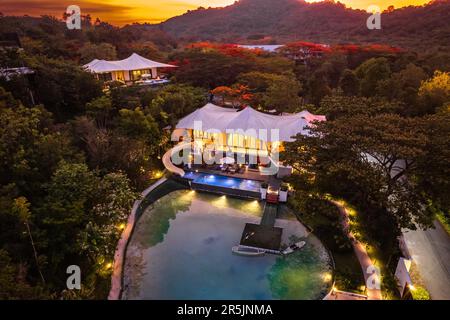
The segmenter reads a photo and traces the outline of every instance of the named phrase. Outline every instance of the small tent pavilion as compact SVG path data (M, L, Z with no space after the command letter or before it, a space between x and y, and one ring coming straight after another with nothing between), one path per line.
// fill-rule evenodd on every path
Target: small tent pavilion
M179 121L172 135L172 141L178 141L182 138L187 137L201 148L213 144L216 150L257 156L261 157L270 156L270 153L284 151L283 142L292 142L297 134L309 135L308 127L313 126L315 121L326 121L325 116L315 115L307 111L303 111L299 113L286 115L276 115L266 114L249 107L239 111L235 109L220 107L210 103L188 115Z
M147 59L135 53L134 53L129 57L123 60L111 61L101 60L95 59L82 67L87 70L96 74L101 79L107 81L116 81L131 82L139 80L143 74L150 75L152 79L158 79L158 69L163 68L172 68L177 66L162 63Z

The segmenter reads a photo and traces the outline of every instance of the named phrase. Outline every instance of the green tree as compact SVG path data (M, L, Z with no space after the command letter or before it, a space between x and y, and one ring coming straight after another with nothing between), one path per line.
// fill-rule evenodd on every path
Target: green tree
M318 105L323 98L331 94L332 92L328 82L327 74L320 70L316 70L312 75L307 81L308 97L309 101L317 105Z
M77 239L78 244L82 251L87 253L90 258L96 264L100 261L109 261L113 258L117 243L132 207L133 202L139 197L138 193L134 192L130 185L130 180L122 173L109 173L100 180L97 191L100 197L96 199L96 203L92 210L92 215Z
M241 74L238 78L238 83L247 87L249 92L252 96L250 102L254 107L261 106L267 109L275 109L281 112L292 112L298 109L301 104L301 100L299 96L301 89L301 85L292 74L282 74L284 75L253 71L248 73Z
M450 212L450 200L448 196L450 193L450 182L448 178L450 175L450 113L440 113L425 118L425 128L422 130L429 136L425 150L425 156L421 158L418 164L418 169L416 175L418 179L418 183L423 193L427 195L432 203L430 203L442 212Z
M159 162L156 155L161 151L159 147L159 134L156 141L155 136L143 137L139 139L127 136L118 129L114 130L102 128L98 128L93 120L86 117L79 117L72 122L74 134L78 137L80 146L86 153L88 165L93 168L97 168L101 173L106 174L109 172L123 171L131 180L134 186L143 187L148 180L148 174ZM154 141L155 145L150 145L148 141Z
M119 111L119 116L117 120L117 129L123 134L129 137L140 139L147 142L149 146L158 146L160 141L160 131L157 124L151 115L146 115L141 108L137 108L134 110L123 109Z
M346 96L354 96L358 95L359 91L359 85L360 87L359 81L356 75L353 71L349 69L345 69L340 80L340 86Z
M125 56L128 56L132 54L132 53L136 53L148 59L150 59L158 61L162 61L164 58L164 56L153 42L149 41L141 41L137 42L134 42L127 46L121 47L121 54Z
M117 60L116 48L112 45L108 43L93 44L88 42L81 48L80 48L78 52L80 56L80 63L85 64L90 62L95 59L112 60Z
M30 204L25 197L20 197L16 199L15 198L12 209L12 213L16 215L23 223L26 227L27 232L30 239L30 243L33 250L34 257L37 269L42 281L43 285L45 285L45 280L43 275L41 269L35 244L31 231L30 224L29 222L31 217Z
M104 128L108 127L108 126L116 112L115 108L113 108L111 98L107 96L102 96L97 98L86 104L86 115L96 120L97 127Z
M0 159L3 164L0 169L0 182L5 185L13 182L32 203L34 198L42 194L42 184L48 180L58 162L64 159L79 159L80 156L71 144L70 138L65 131L59 130L53 125L51 114L41 107L26 108L7 94L0 87Z
M42 222L42 228L46 230L46 235L48 238L47 250L51 253L49 265L53 271L59 270L61 263L68 254L77 254L77 248L72 244L78 236L81 227L86 224L89 219L87 213L87 209L92 208L94 204L94 199L98 196L96 189L99 182L97 177L88 169L87 165L80 163L73 163L61 162L51 179L47 188L48 196L45 198L43 206L38 210L39 217Z
M275 109L280 112L294 112L299 111L301 104L301 100L299 96L299 93L301 89L301 85L297 80L284 77L286 81L276 81L270 85L265 93L263 98L263 102L266 107L271 109Z
M206 92L200 88L183 85L169 85L160 90L149 106L149 111L152 115L159 113L161 121L164 117L161 113L169 114L168 124L174 124L182 117L192 112L196 109L203 106L206 102Z
M47 109L53 113L58 121L63 121L71 118L83 112L86 104L101 95L102 89L100 82L94 79L92 75L73 63L60 60L49 59L44 57L34 58L27 60L30 67L35 70L35 93L37 101L45 105Z
M376 97L374 98L370 98L351 96L334 95L323 98L316 112L327 116L327 120L344 119L356 115L366 115L373 116L386 113L400 113L403 109L403 105L395 101L391 102Z
M450 73L448 72L435 71L433 77L423 82L422 83L419 89L419 96L424 106L425 111L431 113L435 111L439 108L448 109L450 102Z
M296 142L287 144L285 155L286 160L300 170L306 170L313 174L318 183L329 188L334 192L340 192L340 196L358 196L361 203L383 210L387 210L394 222L393 228L409 227L414 228L416 223L420 226L429 226L432 220L432 213L426 209L426 199L421 192L416 180L412 178L419 169L419 161L425 157L428 138L424 129L424 123L422 119L410 119L392 114L386 114L371 116L363 114L318 124L312 129L313 135L309 136L298 135Z
M410 63L406 67L406 68L396 73L393 73L389 79L384 80L379 83L379 94L391 100L394 99L404 102L407 107L404 111L405 114L412 115L418 114L417 106L418 90L422 82L426 77L426 75L422 68Z
M19 264L15 264L6 250L0 249L0 300L30 299L45 299L50 297L44 292L41 286L31 286L26 280L26 274L24 266Z
M380 82L389 78L391 73L389 62L386 58L371 58L360 65L355 71L357 76L360 80L360 91L362 95L367 97L371 97L376 95L378 91L378 86Z

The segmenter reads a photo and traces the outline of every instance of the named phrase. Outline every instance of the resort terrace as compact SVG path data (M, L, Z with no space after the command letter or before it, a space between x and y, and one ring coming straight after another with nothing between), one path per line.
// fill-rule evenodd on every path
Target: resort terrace
M181 143L169 152L171 162L177 166L183 166L183 170L197 170L202 169L220 171L224 174L240 174L250 176L255 180L267 180L265 176L277 176L279 179L292 173L292 168L279 161L279 154L284 151L283 143L292 141L297 134L309 135L309 127L313 126L315 121L326 121L325 117L314 115L306 111L295 114L283 115L273 115L260 112L248 106L240 111L230 108L219 107L210 103L180 120L172 134L172 141ZM183 172L168 166L169 170L183 176Z
M166 168L171 172L189 181L193 187L207 191L214 191L240 196L266 199L260 192L261 185L267 185L269 194L278 194L282 178L289 176L292 172L292 167L284 165L279 159L279 154L284 151L284 143L291 141L298 134L309 135L309 127L313 126L315 121L326 121L325 117L314 115L306 111L295 114L283 115L276 115L266 114L249 107L239 111L235 109L220 107L210 103L179 120L172 134L172 141L179 142L163 156L163 162Z

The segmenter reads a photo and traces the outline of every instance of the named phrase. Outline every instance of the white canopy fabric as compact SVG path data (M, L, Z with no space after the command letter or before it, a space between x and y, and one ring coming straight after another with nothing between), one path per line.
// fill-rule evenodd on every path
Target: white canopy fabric
M97 73L104 73L116 71L126 71L147 69L158 68L171 68L177 66L162 63L147 59L135 53L134 52L131 56L125 59L116 61L111 61L101 60L95 59L87 64L86 63L83 67L92 72Z
M209 103L180 120L176 127L178 129L193 129L210 132L235 133L253 137L266 142L285 141L285 142L294 141L293 137L300 133L307 136L310 132L305 128L311 125L313 121L326 121L326 116L314 115L307 111L303 111L299 113L290 115L271 115L259 112L250 107L246 107L243 111L237 111L233 109L220 107Z

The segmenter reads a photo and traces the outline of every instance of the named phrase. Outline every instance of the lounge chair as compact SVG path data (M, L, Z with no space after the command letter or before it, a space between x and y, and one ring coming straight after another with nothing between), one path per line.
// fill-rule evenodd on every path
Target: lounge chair
M235 164L233 165L232 165L230 169L230 173L238 173L239 171L239 165Z

